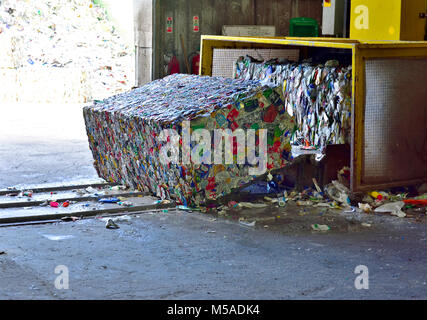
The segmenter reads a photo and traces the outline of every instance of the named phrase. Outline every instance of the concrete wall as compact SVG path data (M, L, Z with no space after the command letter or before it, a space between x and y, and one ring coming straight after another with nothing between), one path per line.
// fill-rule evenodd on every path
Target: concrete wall
M275 25L277 36L287 36L289 32L289 20L294 17L308 17L315 18L321 27L322 11L322 0L316 0L133 0L134 4L137 75L137 84L140 85L153 79L165 76L164 68L165 62L164 55L176 55L180 63L181 72L186 72L185 62L180 38L182 34L188 55L200 49L200 38L202 34L221 35L223 25ZM199 16L200 32L193 32L193 16ZM167 17L173 17L173 33L167 33Z

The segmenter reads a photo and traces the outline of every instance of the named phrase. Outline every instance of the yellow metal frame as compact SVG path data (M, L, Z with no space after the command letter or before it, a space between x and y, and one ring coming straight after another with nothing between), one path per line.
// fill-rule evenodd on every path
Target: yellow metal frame
M351 153L351 189L354 191L361 191L384 188L407 184L427 182L427 177L408 181L397 181L392 183L376 184L362 184L363 164L365 93L365 63L366 59L384 58L427 58L427 41L361 41L350 39L326 38L301 38L281 37L267 38L245 37L232 37L203 35L201 38L201 50L200 75L212 75L213 48L238 48L242 49L265 48L300 48L304 54L304 49L311 47L335 48L351 50L352 56L352 77L353 81L352 88L352 130Z
M363 42L356 46L353 52L353 95L352 128L351 166L352 178L351 185L353 191L364 191L376 189L383 189L395 186L422 183L427 181L427 177L405 181L397 181L394 183L372 184L362 184L362 177L364 166L363 160L364 134L365 88L365 61L368 59L393 58L427 58L427 42L394 42L394 43L384 42Z

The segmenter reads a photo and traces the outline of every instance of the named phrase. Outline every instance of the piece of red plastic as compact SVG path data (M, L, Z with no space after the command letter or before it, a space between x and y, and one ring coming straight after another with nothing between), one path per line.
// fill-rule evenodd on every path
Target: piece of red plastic
M420 200L414 199L409 199L407 200L403 200L405 204L418 205L427 205L427 199L418 199Z
M50 206L55 208L59 207L59 203L57 202L50 202Z

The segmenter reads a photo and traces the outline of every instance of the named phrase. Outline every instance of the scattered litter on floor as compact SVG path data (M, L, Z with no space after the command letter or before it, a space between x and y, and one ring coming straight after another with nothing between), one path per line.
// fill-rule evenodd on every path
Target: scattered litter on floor
M323 196L323 193L319 185L318 184L316 179L314 177L312 180L317 192L318 192L318 194Z
M108 219L106 223L106 226L104 226L108 229L119 229L119 227L112 219Z
M322 202L320 203L316 203L318 204L313 205L313 207L323 207L330 208L334 206L330 204L332 203Z
M331 228L327 225L312 224L311 227L314 231L329 231Z
M76 237L72 235L42 235L46 238L53 241L57 241L71 239Z
M125 190L127 189L127 187L123 185L116 185L118 186L113 186L109 188L114 191Z
M86 195L103 196L106 194L105 190L96 189L92 187L89 187L85 189L80 191L82 193L80 194Z
M70 221L74 222L80 220L80 218L78 217L71 216L69 217L62 217L61 220L65 222L69 222Z
M350 191L348 188L341 183L335 180L330 183L332 184L326 186L325 189L328 196L339 203L340 204L348 207L351 205L349 197Z
M188 207L183 205L180 205L176 207L178 210L186 211L191 212L192 212L192 209Z
M405 203L406 202L401 201L397 202L394 202L385 204L375 209L375 212L387 213L391 213L391 214L396 216L402 218L406 217L406 215L401 209L404 207Z
M240 202L239 204L238 202L238 207L243 208L264 208L268 207L268 204L262 203L258 203L244 202Z
M117 203L121 201L117 198L101 198L103 199L99 199L98 202L103 203Z
M272 216L274 217L257 217L251 218L258 223L269 223L274 222L276 221L276 217Z
M112 217L100 218L101 221L108 222L110 220L114 222L123 222L132 220L132 217L128 215L121 215L123 216Z
M254 221L250 222L243 219L239 219L239 223L242 225L249 227L255 227L256 223L256 221Z
M164 199L162 200L157 200L152 203L158 205L166 204L170 204L171 202L170 200ZM183 205L182 207L184 207Z
M131 207L135 205L131 202L129 201L128 201L120 201L119 200L118 205L126 207Z
M308 212L303 210L301 211L299 211L298 214L300 216L304 216L308 214Z
M57 202L51 202L49 203L50 207L54 208L58 208L59 207L59 203Z
M358 203L359 210L360 208L363 212L368 213L372 212L372 208L369 204L365 203Z
M356 212L356 208L352 206L350 210L344 211L346 213L355 213Z
M299 206L312 206L313 204L313 202L311 201L298 201L295 203Z
M234 201L229 201L227 205L229 208L238 208L239 206L238 202ZM265 198L267 198L266 196Z
M33 191L23 191L19 193L18 196L19 197L27 197L31 198L33 195Z
M411 199L403 200L404 203L416 206L427 206L427 198L423 198L425 199Z
M382 194L375 191L374 192L370 192L369 195L374 199L376 199L380 201L383 200L384 196Z

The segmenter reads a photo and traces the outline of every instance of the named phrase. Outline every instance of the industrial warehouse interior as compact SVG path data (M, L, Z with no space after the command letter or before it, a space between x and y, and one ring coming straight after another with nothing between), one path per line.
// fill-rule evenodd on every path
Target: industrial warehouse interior
M280 304L267 306L265 301L314 300L427 300L427 72L427 0L0 0L0 300L161 300L163 304L147 304L159 318L234 316L241 318L270 319Z

